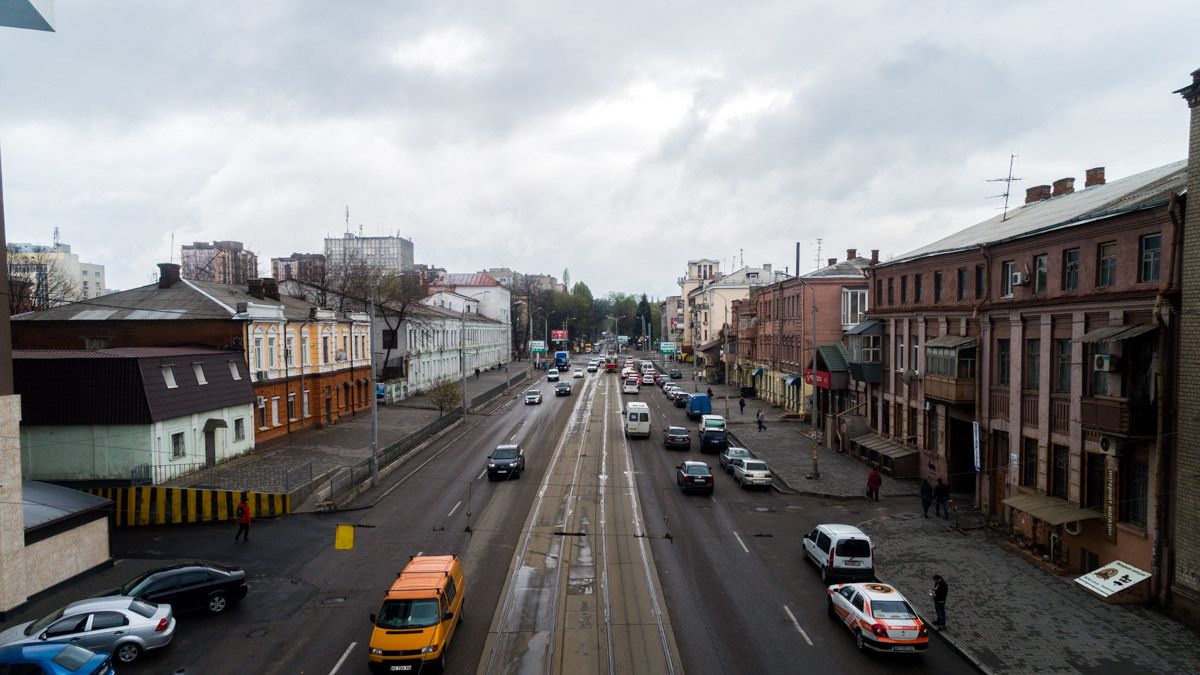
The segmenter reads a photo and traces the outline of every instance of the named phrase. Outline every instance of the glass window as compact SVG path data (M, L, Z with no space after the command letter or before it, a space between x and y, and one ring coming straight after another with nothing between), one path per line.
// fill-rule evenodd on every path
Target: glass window
M1091 394L1094 396L1105 396L1109 395L1109 373L1091 368ZM1106 343L1098 343L1093 346L1093 355L1108 355L1110 346Z
M179 458L185 456L186 452L185 438L184 433L180 432L171 434L172 458Z
M915 371L920 371L920 361L919 356L920 352L919 347L919 337L915 335L911 336L912 342L912 351L910 364L910 368Z
M923 286L922 274L914 274L914 303L917 304L921 303Z
M882 336L878 335L864 335L862 338L862 357L864 362L873 363L879 363L881 355L881 346Z
M1099 245L1097 251L1097 287L1106 288L1116 285L1116 273L1117 255L1115 242L1108 242Z
M264 366L264 369L269 368L275 368L277 364L276 337L270 335L267 340L267 360Z
M1144 457L1131 457L1122 458L1122 490L1121 499L1122 509L1121 520L1145 528L1147 521L1148 477L1148 464Z
M1029 390L1038 390L1040 381L1040 339L1027 339L1025 345L1025 362L1023 382L1023 388Z
M904 339L902 335L896 335L896 359L895 366L897 370L904 370L904 358L905 354L904 343Z
M997 357L995 378L998 384L1003 385L1009 384L1010 380L1010 340L1006 339L999 339L997 342Z
M1101 453L1085 453L1085 476L1084 507L1090 509L1103 512L1106 456Z
M935 271L933 279L933 300L935 304L941 302L942 296L942 292L943 276L941 271Z
M173 389L178 387L173 372L173 366L165 365L160 367L163 378L167 388Z
M888 278L887 283L887 301L889 306L894 304L894 278Z
M1078 289L1080 264L1080 249L1076 248L1063 251L1063 265L1062 290L1074 290Z
M842 288L842 314L841 321L844 326L849 326L858 324L865 318L865 314L867 310L867 291L864 289L848 289Z
M254 340L254 354L256 370L262 370L266 367L264 365L263 342L262 338L256 336Z
M232 379L236 381L241 379L240 373L236 362L232 360L228 361L228 365Z
M1022 438L1023 442L1021 460L1021 485L1028 487L1037 487L1038 454L1038 446L1037 439L1031 438Z
M65 618L55 623L46 630L47 637L56 637L68 635L81 632L84 630L85 623L89 616L88 614L83 614Z
M92 622L90 630L102 630L115 628L128 625L128 620L125 615L119 612L96 612L93 616Z
M1069 477L1069 453L1067 445L1053 444L1051 448L1052 455L1050 484L1051 496L1066 499L1068 495Z
M908 277L903 275L900 279L900 300L901 304L908 304Z
M295 393L288 393L287 398L287 416L289 420L296 420L295 413Z
M1034 257L1034 268L1033 289L1035 293L1042 293L1047 290L1048 278L1048 259L1047 255L1043 254Z
M1072 344L1070 339L1059 339L1055 341L1055 362L1056 362L1054 382L1054 391L1057 393L1069 393L1071 385L1071 370Z
M203 369L202 364L198 363L193 363L192 365L194 373L196 380L199 385L206 385L207 381Z
M975 299L981 299L984 297L986 290L986 277L983 265L977 265L975 269Z
M1015 269L1015 265L1014 261L1004 261L1001 266L1001 281L1002 297L1011 297L1013 294L1013 286L1012 279Z
M234 427L235 441L241 441L245 439L245 422L244 418L238 418L234 420Z
M1140 257L1141 263L1139 277L1139 282L1151 282L1160 280L1161 253L1162 235L1158 233L1141 237L1140 244L1141 253Z
M966 295L967 277L967 272L966 268L958 268L957 271L956 299L960 301L965 299Z

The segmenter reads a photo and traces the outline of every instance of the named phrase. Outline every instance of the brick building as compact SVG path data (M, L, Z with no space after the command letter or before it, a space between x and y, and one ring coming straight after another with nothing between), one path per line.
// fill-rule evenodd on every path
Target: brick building
M251 251L244 249L242 242L236 241L215 241L211 243L201 242L181 246L181 277L190 280L239 285L259 277L257 255Z

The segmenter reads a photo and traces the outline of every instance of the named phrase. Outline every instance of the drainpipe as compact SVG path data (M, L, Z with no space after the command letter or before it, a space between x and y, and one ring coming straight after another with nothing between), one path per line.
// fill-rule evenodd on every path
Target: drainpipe
M1003 513L998 504L990 504L994 465L987 459L990 455L990 433L985 433L985 425L981 423L983 387L983 365L979 357L984 353L982 342L984 317L980 315L980 309L987 306L991 291L991 284L985 281L990 279L991 259L989 247L984 243L979 248L985 262L984 268L985 294L973 307L972 318L976 323L977 340L976 353L975 394L974 413L975 421L980 425L980 446L981 470L977 479L976 506L981 507L986 488L990 507L1003 517Z

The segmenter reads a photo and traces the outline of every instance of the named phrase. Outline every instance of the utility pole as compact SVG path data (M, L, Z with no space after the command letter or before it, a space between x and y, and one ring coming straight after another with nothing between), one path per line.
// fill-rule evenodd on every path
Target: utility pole
M465 318L467 307L466 303L464 302L460 316L460 347L461 381L462 411L464 423L466 419L468 405L467 401L466 380L466 372L465 335Z
M813 353L811 370L812 376L812 424L814 435L812 443L812 471L808 478L815 479L820 479L819 460L819 449L817 419L818 410L817 391L817 327L816 323L817 307L814 294L812 309L812 322L813 340L812 347Z
M372 486L377 486L379 477L378 440L378 423L377 396L375 391L369 392L371 403L372 436L371 441L371 474ZM375 328L375 303L368 299L369 335L367 342L371 376L369 381L373 383L373 388L378 385L376 381L376 370L374 360L374 351L372 345Z

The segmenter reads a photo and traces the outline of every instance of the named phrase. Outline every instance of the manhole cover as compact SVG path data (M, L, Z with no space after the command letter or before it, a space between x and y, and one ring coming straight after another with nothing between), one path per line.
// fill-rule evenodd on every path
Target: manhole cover
M268 631L265 629L255 629L247 634L247 638L259 638L267 635Z
M345 602L345 597L336 596L323 599L320 603L324 606L329 606L341 604Z

